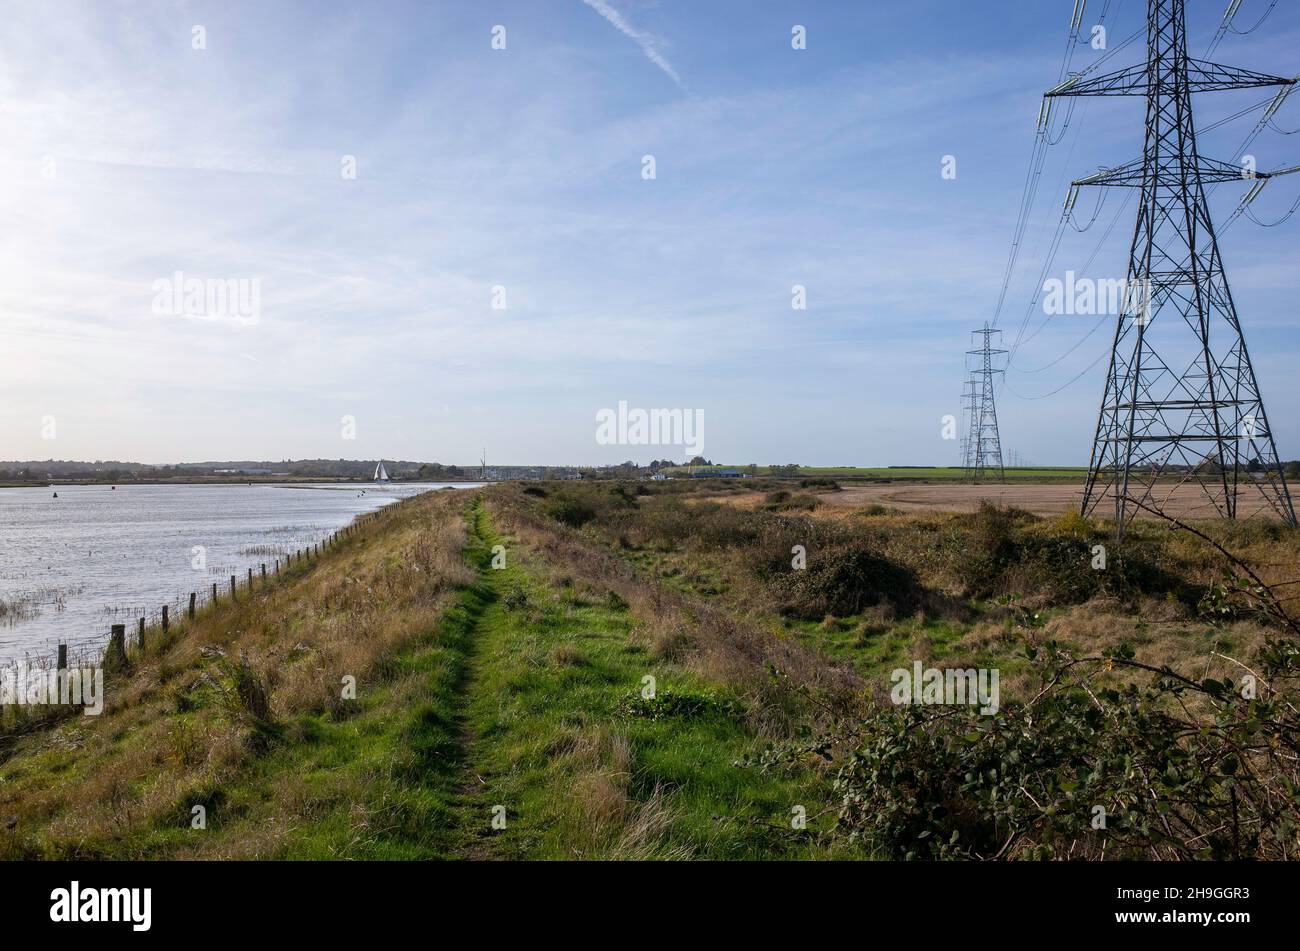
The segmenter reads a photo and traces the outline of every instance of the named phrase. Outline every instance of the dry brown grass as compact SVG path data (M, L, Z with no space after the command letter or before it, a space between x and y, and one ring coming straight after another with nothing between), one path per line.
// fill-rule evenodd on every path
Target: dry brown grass
M599 858L607 860L690 859L693 853L685 846L666 848L665 839L673 823L672 797L658 785L644 801L636 801L627 792L634 768L634 751L625 735L605 724L593 722L576 728L551 750L555 760L574 774L561 819L564 841L569 845L575 858Z

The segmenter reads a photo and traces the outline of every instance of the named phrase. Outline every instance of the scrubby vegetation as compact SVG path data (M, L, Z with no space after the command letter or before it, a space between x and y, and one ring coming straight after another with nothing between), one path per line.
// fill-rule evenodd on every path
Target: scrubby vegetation
M662 601L726 608L732 647L749 662L718 666L711 630L674 628L663 648L734 686L771 745L751 766L768 770L818 768L836 823L819 838L880 856L943 858L1139 857L1164 858L1293 857L1299 824L1297 629L1277 591L1300 574L1300 536L1270 523L1173 525L1157 520L1137 523L1117 545L1109 528L1069 512L1054 520L987 505L971 515L900 516L886 512L801 512L787 492L755 493L751 502L709 491L654 493L630 508L602 487L565 486L594 513L577 534L557 527L569 547L600 551L655 589L657 601L640 598L647 628L657 631ZM918 661L947 668L998 668L1002 674L1002 708L990 717L971 707L889 703L889 671ZM545 533L545 515L521 500L508 500L515 515Z
M1049 519L991 505L969 514L908 515L819 504L837 489L814 479L797 491L757 480L553 483L426 495L388 508L317 561L297 566L239 603L218 605L121 663L103 716L24 721L0 746L0 853L11 857L922 858L1293 858L1298 835L1300 632L1286 602L1300 573L1300 533L1276 524L1137 522L1119 545L1108 526L1069 513ZM895 702L896 672L919 668L997 671L998 708ZM196 805L206 810L206 830L191 826Z
M1080 658L1049 642L1034 667L1043 684L1030 700L1014 702L991 718L966 707L877 706L849 726L820 734L815 741L774 750L762 761L766 765L824 759L833 771L832 785L838 805L837 833L892 858L1024 858L1287 859L1296 857L1300 817L1300 714L1293 702L1300 687L1300 651L1295 640L1270 642L1251 678L1195 680L1169 669L1135 664L1131 648ZM1132 668L1149 674L1146 684L1112 684L1104 672Z

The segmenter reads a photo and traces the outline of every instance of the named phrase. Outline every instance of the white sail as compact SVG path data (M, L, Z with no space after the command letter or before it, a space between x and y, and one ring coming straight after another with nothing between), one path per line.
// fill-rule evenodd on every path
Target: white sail
M380 460L376 467L374 475L374 481L379 482L385 482L389 481L389 477L384 467L382 460Z

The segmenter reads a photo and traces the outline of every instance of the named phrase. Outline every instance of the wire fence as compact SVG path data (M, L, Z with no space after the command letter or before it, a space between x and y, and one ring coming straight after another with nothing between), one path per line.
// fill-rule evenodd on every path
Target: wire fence
M54 652L25 657L21 663L31 668L94 666L140 654L176 633L200 615L218 606L235 603L275 584L283 577L312 563L380 514L371 512L358 515L350 525L322 536L316 541L277 557L238 569L226 567L209 569L210 575L220 571L220 578L188 592L178 592L164 604L145 606L117 605L104 609L109 621L106 637L98 646L91 644L76 644L70 655L68 643L56 642ZM11 659L7 666L15 667L21 662Z

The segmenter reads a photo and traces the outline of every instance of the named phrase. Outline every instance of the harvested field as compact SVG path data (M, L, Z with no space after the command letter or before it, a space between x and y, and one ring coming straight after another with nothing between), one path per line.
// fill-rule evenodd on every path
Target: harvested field
M998 485L911 484L847 486L838 492L820 493L818 497L828 506L855 508L879 505L905 512L974 512L983 500L999 505L1016 507L1040 516L1056 516L1067 510L1076 511L1082 499L1082 484L1016 484ZM1212 518L1216 514L1208 498L1198 486L1160 486L1156 494L1164 511L1175 517ZM1260 515L1275 517L1258 492L1248 486L1241 494L1239 503L1241 517ZM1104 503L1095 514L1104 517L1114 510Z

